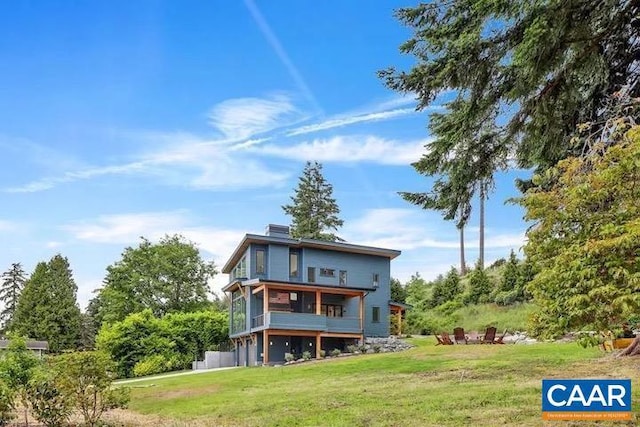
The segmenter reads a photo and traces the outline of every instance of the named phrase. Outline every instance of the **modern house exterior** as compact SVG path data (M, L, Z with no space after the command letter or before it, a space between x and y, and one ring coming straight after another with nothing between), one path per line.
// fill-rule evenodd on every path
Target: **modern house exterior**
M235 343L236 365L249 366L282 362L288 352L300 357L306 350L314 357L320 357L321 350L328 352L336 348L344 350L347 345L362 342L365 337L385 337L389 335L389 316L392 309L396 314L400 307L390 300L390 261L400 255L400 251L345 243L291 238L287 226L269 225L265 235L246 234L222 269L223 273L229 274L230 280L223 290L230 294L230 337Z

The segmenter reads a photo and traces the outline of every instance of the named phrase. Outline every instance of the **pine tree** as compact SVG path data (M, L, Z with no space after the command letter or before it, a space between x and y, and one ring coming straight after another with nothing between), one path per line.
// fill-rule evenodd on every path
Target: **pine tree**
M460 277L455 267L452 267L443 280L434 284L432 299L432 306L436 307L454 299L457 295L461 294Z
M519 284L521 275L518 260L513 250L511 250L509 258L505 266L500 283L499 290L503 292L508 292L516 290Z
M0 315L1 329L3 332L8 330L16 310L19 298L26 282L25 274L20 263L13 263L10 269L2 274L2 284L0 288L0 301L3 303L4 307Z
M465 304L476 304L489 302L491 293L493 289L493 285L489 277L478 261L469 275L468 291L465 297Z
M299 183L294 196L290 197L293 204L282 206L284 212L292 217L291 230L291 235L296 238L307 238L319 240L336 241L342 240L330 231L336 231L343 225L343 221L337 217L340 211L336 201L332 196L333 188L325 179L322 174L322 164L315 162L307 162L302 175L299 179Z
M51 352L56 352L61 350L77 348L79 342L81 329L81 314L76 301L77 287L74 281L67 258L57 254L48 263L40 262L31 277L26 283L18 303L12 328L16 333L35 339L48 341Z

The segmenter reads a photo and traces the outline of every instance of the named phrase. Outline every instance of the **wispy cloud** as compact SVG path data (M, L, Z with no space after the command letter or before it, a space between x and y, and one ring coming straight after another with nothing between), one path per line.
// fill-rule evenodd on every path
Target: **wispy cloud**
M241 98L226 100L214 106L209 115L210 124L224 135L226 139L233 141L240 141L293 123L301 119L301 114L296 108L289 97L281 93L267 98Z
M385 208L368 210L362 217L351 221L345 228L345 235L347 239L368 245L380 247L386 247L405 251L423 248L431 248L447 250L460 248L455 228L452 224L450 230L439 228L435 225L441 222L437 214L428 212L400 208L394 209ZM485 239L485 249L513 248L517 249L523 245L525 240L524 232L517 231L512 233L493 234L487 233ZM476 238L465 240L470 247L477 247L478 243Z
M302 126L287 132L286 135L291 136L306 134L355 124L359 123L377 121L390 119L406 115L415 113L415 110L411 108L404 108L402 109L395 109L386 111L369 113L335 118L318 123Z
M17 223L12 221L4 220L0 219L0 232L9 232L17 230L21 225Z
M371 135L352 135L348 136L338 136L326 139L316 139L312 141L303 142L291 145L283 145L269 144L248 148L249 152L256 154L279 157L303 161L312 159L324 162L338 162L342 163L357 162L369 162L381 164L405 165L419 158L427 141L418 141L405 143L386 139Z

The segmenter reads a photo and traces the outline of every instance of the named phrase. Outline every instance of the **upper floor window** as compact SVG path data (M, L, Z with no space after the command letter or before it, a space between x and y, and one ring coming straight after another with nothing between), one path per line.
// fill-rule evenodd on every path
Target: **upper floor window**
M379 323L380 321L380 307L375 306L373 307L372 308L372 322L375 323Z
M310 283L315 283L316 280L315 275L316 272L315 267L308 267L307 276L307 281Z
M246 256L243 256L234 269L232 273L232 277L233 279L238 278L247 278L246 265Z
M256 274L264 274L265 272L265 251L262 249L257 249L256 252Z
M290 277L297 277L298 275L298 252L294 251L290 251L289 258L289 268L290 266L289 273Z
M320 276L331 277L335 277L335 270L333 269L324 268L320 268Z
M339 275L339 285L344 286L347 284L347 271L343 270L340 270Z
M374 273L373 276L372 281L372 285L375 289L376 288L379 286L379 275L378 273Z

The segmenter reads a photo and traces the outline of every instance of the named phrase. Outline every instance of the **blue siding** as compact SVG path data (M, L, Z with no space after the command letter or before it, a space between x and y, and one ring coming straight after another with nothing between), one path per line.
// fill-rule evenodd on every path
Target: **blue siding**
M347 271L347 282L346 287L371 287L373 280L373 274L377 272L380 276L380 281L383 282L384 271L388 271L390 262L388 258L368 255L346 253L342 252L321 250L309 248L304 248L304 262L302 269L304 276L304 280L308 281L307 272L307 267L316 267L316 283L321 284L339 286L339 271L343 270ZM334 269L335 277L325 277L320 275L320 268Z
M267 269L268 273L268 279L272 280L289 281L289 247L284 245L278 245L270 244L268 250L268 265Z

